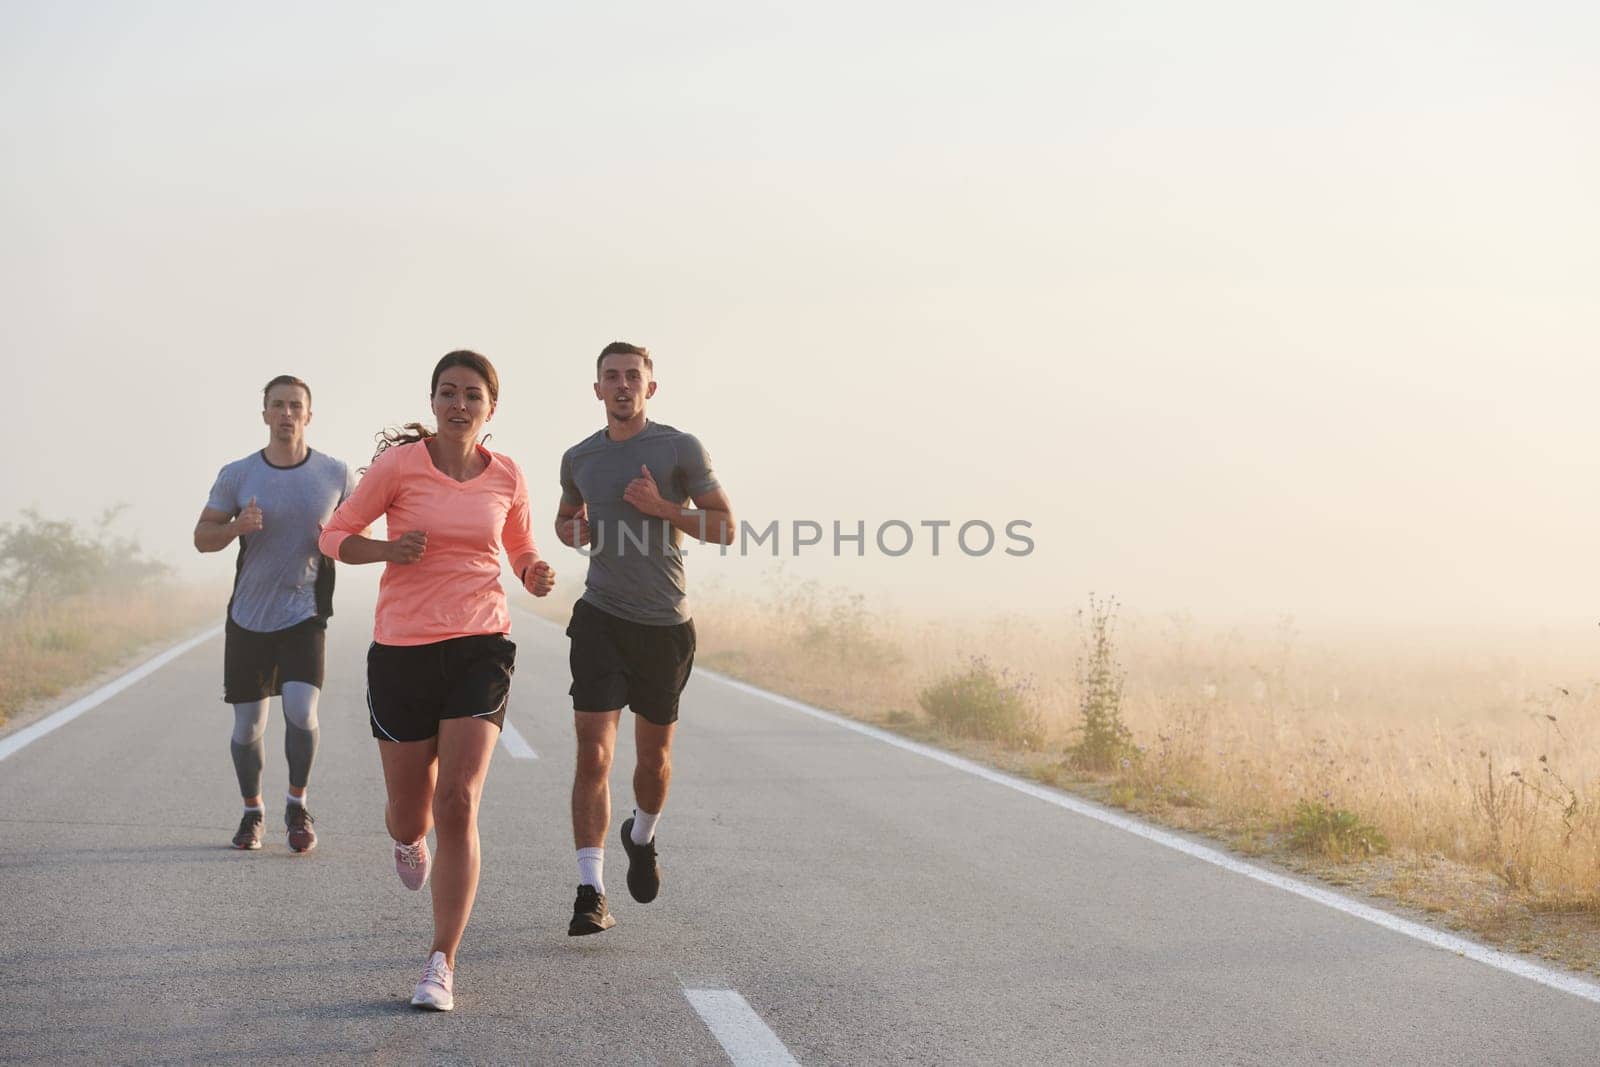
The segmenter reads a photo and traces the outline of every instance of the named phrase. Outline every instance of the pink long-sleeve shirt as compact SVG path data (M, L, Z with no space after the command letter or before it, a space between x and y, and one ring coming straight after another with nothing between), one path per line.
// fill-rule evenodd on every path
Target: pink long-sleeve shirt
M376 518L385 514L391 540L413 530L428 534L423 558L412 564L385 563L375 615L374 640L384 645L419 645L470 635L509 632L510 620L505 593L500 582L502 548L512 562L537 550L531 533L527 486L521 471L509 457L478 447L489 463L479 475L460 483L435 468L425 443L389 447L375 459L353 491L326 523L319 539L320 552L337 560L343 541L367 529Z

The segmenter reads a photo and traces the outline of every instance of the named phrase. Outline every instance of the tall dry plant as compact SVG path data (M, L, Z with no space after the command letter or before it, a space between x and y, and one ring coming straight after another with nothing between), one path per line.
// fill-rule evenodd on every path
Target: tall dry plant
M1091 771L1107 771L1117 768L1137 755L1131 731L1123 721L1121 704L1126 675L1117 660L1113 641L1117 604L1115 598L1098 599L1091 593L1087 616L1079 612L1080 624L1086 623L1082 636L1082 648L1076 664L1080 721L1077 740L1067 748L1069 758L1074 765Z

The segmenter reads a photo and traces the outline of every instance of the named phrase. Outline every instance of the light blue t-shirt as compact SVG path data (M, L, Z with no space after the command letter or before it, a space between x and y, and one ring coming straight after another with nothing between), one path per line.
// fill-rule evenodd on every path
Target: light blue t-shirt
M262 512L263 526L259 532L241 537L229 615L238 626L257 632L275 632L316 616L332 615L333 561L321 555L317 543L322 526L356 485L347 464L310 449L304 461L291 467L277 467L268 462L262 450L226 465L219 471L206 507L235 516L254 498Z

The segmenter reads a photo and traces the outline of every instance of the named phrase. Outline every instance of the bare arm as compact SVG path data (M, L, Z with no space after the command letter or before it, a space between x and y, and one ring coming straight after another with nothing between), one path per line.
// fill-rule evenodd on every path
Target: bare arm
M223 510L207 507L202 512L194 530L193 541L197 550L203 553L221 551L237 537L260 531L263 525L261 510L253 500L236 516Z
M677 529L706 543L730 545L737 539L737 525L729 499L723 489L719 488L692 498L695 508L678 507L674 509L674 513L663 516Z
M559 541L570 547L577 547L590 544L592 535L588 522L586 501L570 504L563 500L559 505L554 528Z
M674 528L705 543L730 544L736 539L737 528L729 499L721 487L693 497L694 508L688 508L663 498L653 477L647 467L641 467L641 475L630 483L624 493L624 500L645 514L668 521Z

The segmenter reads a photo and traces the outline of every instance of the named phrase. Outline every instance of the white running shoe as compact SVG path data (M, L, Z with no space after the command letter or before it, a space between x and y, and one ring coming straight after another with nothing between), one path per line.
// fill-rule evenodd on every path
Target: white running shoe
M445 954L441 951L435 951L430 956L410 1003L414 1007L435 1011L453 1011L453 972L446 962Z
M397 872L400 880L405 887L412 890L420 890L427 881L431 870L431 857L425 837L412 844L394 843L394 855Z

